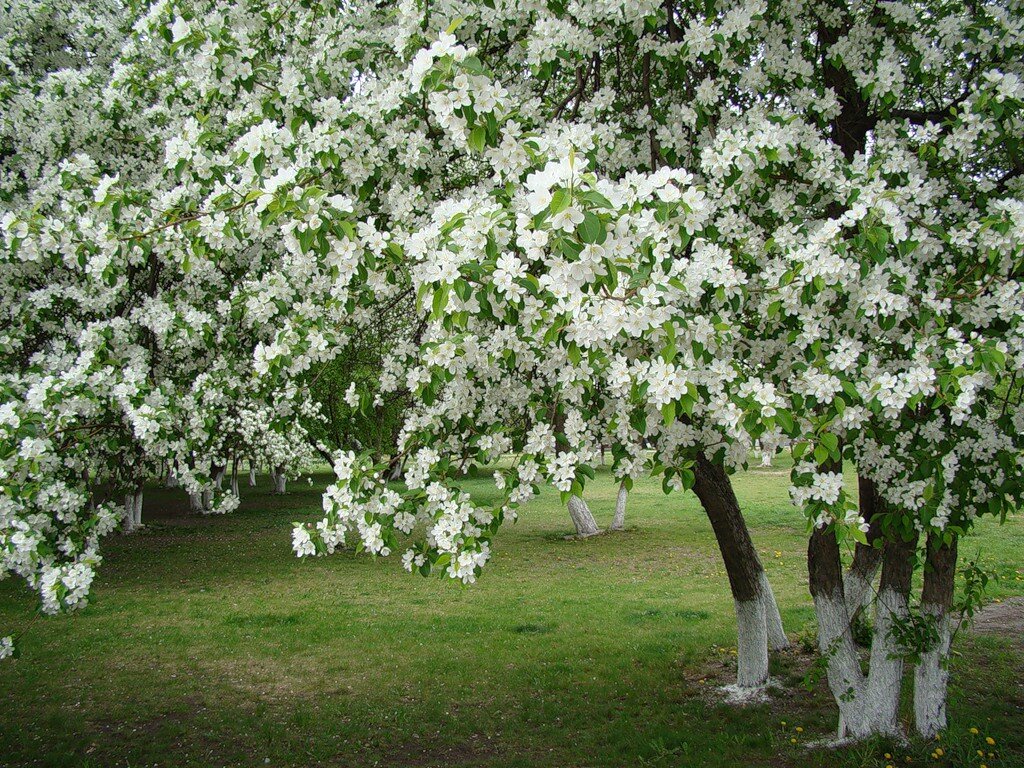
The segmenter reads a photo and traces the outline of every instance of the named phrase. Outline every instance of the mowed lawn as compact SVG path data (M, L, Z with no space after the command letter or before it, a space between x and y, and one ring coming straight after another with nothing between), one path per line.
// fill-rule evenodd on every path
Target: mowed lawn
M814 620L806 584L806 528L787 496L786 470L751 471L735 478L736 489L776 592L795 649L772 662L783 688L769 704L737 709L723 704L716 688L732 676L735 627L728 585L707 521L691 493L665 496L656 482L640 482L630 497L626 531L581 541L564 540L571 523L555 492L547 491L498 535L492 560L474 587L406 574L396 557L375 560L348 552L299 562L290 551L291 521L317 519L326 474L291 484L287 497L272 497L267 477L254 490L244 487L241 509L227 517L189 517L184 493L160 489L147 492L144 533L107 538L93 605L78 615L36 620L22 641L22 658L0 664L0 766L21 766L849 766L921 765L1015 767L1024 766L1024 647L1018 638L962 634L953 666L951 725L938 760L931 756L938 744L867 744L837 752L806 747L806 743L832 735L837 714L821 682L810 693L801 682L814 657L802 647ZM995 598L1024 594L1024 521L1015 518L1002 527L987 521L960 547L964 559L977 556L1001 577L990 589ZM35 604L20 582L0 582L0 630L15 631L30 622ZM616 487L604 472L586 490L601 525L610 521ZM488 477L465 483L480 499L494 493Z

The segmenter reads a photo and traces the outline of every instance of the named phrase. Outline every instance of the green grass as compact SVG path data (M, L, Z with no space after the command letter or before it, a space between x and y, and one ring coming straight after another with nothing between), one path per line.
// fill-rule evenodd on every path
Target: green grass
M316 520L324 475L312 486L294 483L287 498L272 497L265 477L232 516L190 518L182 493L155 489L146 497L146 532L108 538L93 605L78 615L37 620L22 641L22 658L0 664L0 765L21 766L375 766L885 766L884 751L894 751L897 763L977 767L975 752L986 734L998 740L988 766L1023 766L1024 661L1014 640L969 635L954 662L950 728L941 761L928 757L935 744L869 744L838 753L806 749L806 742L832 734L837 713L822 685L809 693L800 683L812 657L796 650L772 662L786 689L769 704L739 709L723 706L714 688L733 674L734 621L728 587L708 523L691 495L664 496L656 483L639 483L630 498L626 532L569 542L570 519L554 493L547 492L497 537L494 559L474 587L405 574L395 558L373 560L348 553L298 562L289 549L291 520ZM786 495L787 474L776 469L743 474L734 481L792 637L813 620L806 583L804 527ZM1000 527L986 521L960 548L965 558L982 551L984 563L1002 576L991 592L997 597L1024 593L1020 574L1024 524L1019 518ZM12 580L0 584L0 627L18 629L32 618L33 597ZM588 500L603 525L610 520L616 486L605 473L588 488ZM491 493L488 479L467 480L467 488L482 498Z

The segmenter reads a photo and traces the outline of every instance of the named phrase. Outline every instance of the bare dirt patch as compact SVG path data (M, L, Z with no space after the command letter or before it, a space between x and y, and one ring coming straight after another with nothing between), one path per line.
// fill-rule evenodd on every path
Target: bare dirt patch
M1024 597L1014 597L1005 599L998 603L994 602L988 604L976 614L972 631L983 634L995 634L1004 636L1024 646Z

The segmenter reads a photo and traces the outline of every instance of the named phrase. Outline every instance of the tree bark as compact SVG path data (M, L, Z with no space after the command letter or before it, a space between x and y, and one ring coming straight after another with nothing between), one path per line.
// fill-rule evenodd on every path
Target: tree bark
M765 686L768 680L768 648L770 639L774 647L784 647L789 643L785 638L774 597L745 523L727 473L723 468L700 454L694 468L695 480L694 489L712 525L729 579L737 620L738 667L736 688L741 696L757 691Z
M875 546L881 534L881 527L878 515L883 511L883 503L874 482L863 476L858 477L860 514L870 525L867 535L868 544L858 542L855 547L854 557L844 577L844 594L848 612L852 618L872 600L872 584L882 563L883 553L880 547Z
M585 501L579 497L574 495L569 498L568 505L568 510L576 531L577 537L584 538L598 534L600 530L596 523L591 511Z
M861 704L865 683L850 627L850 617L846 609L839 547L834 532L827 528L815 527L811 534L808 549L809 588L813 599L818 627L818 648L826 662L826 675L829 687L840 711L838 735L841 740L850 732L856 736L865 735L866 727Z
M249 466L249 487L256 487L257 483L256 478L256 467L254 462L250 461Z
M287 479L284 466L279 466L274 468L274 489L276 494L281 495L286 494L286 487Z
M624 530L624 525L628 496L629 492L626 487L625 483L621 483L617 495L615 513L610 530Z
M917 539L916 535L910 540L887 540L884 547L883 561L868 674L865 706L873 732L898 737L902 736L898 718L900 695L904 670L903 656L893 637L895 624L907 618Z
M232 460L232 464L230 480L232 494L238 497L240 496L239 489L238 473L239 465L239 459L236 455Z
M915 670L914 699L915 723L918 734L930 739L946 728L946 705L949 674L948 665L951 636L949 612L952 606L958 543L955 536L949 545L944 544L940 534L929 533L927 545L927 556L921 602L921 613L935 622L939 640L935 646L922 654Z
M896 622L907 615L916 540L887 539L884 550L882 572L868 675L863 674L851 628L853 617L847 610L839 546L832 528L815 528L811 535L808 551L809 582L817 619L819 651L825 659L828 684L840 713L838 736L862 739L874 735L899 736L898 713L903 664L892 630Z

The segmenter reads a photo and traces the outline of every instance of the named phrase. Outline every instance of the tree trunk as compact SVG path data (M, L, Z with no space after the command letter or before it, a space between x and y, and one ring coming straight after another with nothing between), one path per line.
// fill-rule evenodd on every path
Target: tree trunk
M240 497L238 475L239 463L239 459L236 455L232 460L232 464L230 480L232 494L236 497Z
M770 635L774 647L783 647L787 644L773 595L742 515L727 473L723 468L700 454L694 468L695 478L694 489L712 525L729 579L737 620L738 668L735 690L738 698L746 698L760 691L768 682L768 648Z
M907 615L916 541L889 540L885 544L874 635L870 655L870 664L867 676L863 674L851 628L853 617L848 611L844 591L839 546L832 528L815 528L811 535L808 551L809 582L817 619L819 651L825 659L828 684L840 712L838 736L862 739L874 735L900 736L898 714L903 662L891 631L896 622Z
M285 474L285 469L283 466L279 466L274 469L274 483L275 493L279 495L284 495L286 492L286 486L287 478Z
M196 514L202 514L204 510L203 492L189 493L190 507L191 511Z
M568 505L568 509L575 528L577 537L584 538L598 534L600 531L588 506L583 499L574 495L569 498Z
M140 484L136 491L134 499L133 514L135 526L137 528L142 526L142 516L144 493L144 487Z
M167 488L176 488L179 486L179 482L176 473L172 470L168 472L166 478L166 482L165 484Z
M257 483L256 478L256 468L254 462L250 461L249 468L249 487L256 487Z
M866 545L858 542L855 547L853 560L844 577L844 593L847 605L847 612L853 617L872 600L872 583L882 563L882 549L875 546L882 532L878 515L883 509L882 501L872 480L862 476L858 477L860 514L869 524Z
M904 670L904 658L892 635L895 624L907 618L917 539L916 534L910 541L890 540L885 542L881 578L876 608L875 624L868 673L865 705L872 732L897 737L902 736L898 718L900 695Z
M610 527L611 530L623 530L629 491L626 488L625 483L621 483L617 495L615 512L613 521Z
M829 687L840 710L838 735L841 740L849 733L859 737L866 734L862 703L865 683L850 627L851 623L846 607L839 547L833 530L815 527L811 534L808 549L809 588L813 599L818 627L818 649L826 661L826 675Z
M927 544L927 556L921 602L921 613L935 621L939 639L935 646L922 654L915 670L914 693L915 728L924 738L931 738L946 728L946 704L949 673L948 664L951 636L949 612L952 606L957 555L957 540L955 536L949 545L943 544L941 534L929 533Z

